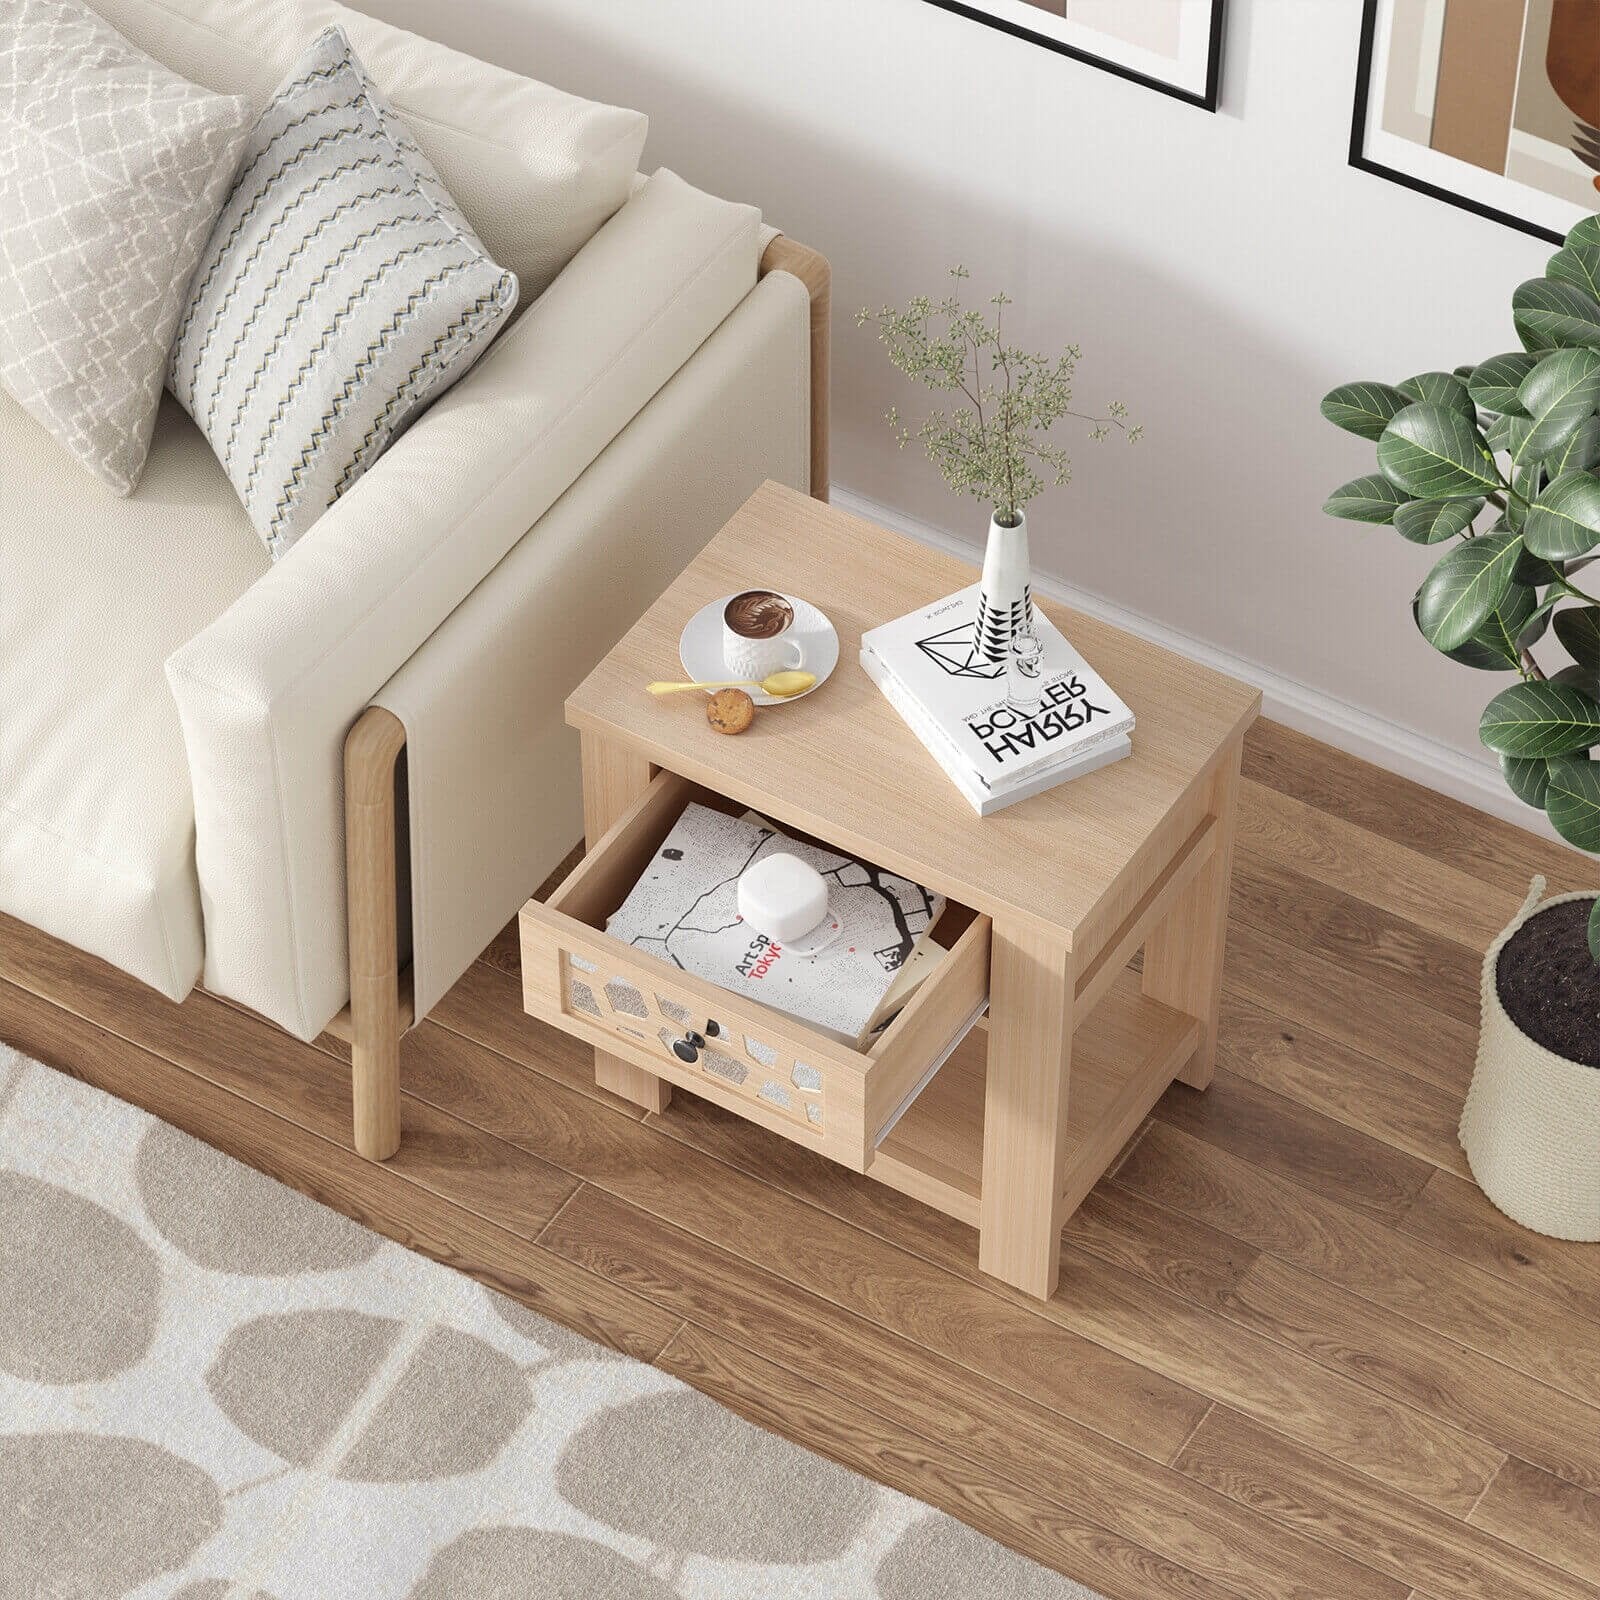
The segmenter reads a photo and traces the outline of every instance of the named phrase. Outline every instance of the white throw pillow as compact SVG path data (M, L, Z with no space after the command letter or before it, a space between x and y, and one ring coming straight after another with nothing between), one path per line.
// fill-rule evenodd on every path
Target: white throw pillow
M524 305L532 302L629 196L647 133L647 118L635 111L590 101L447 47L330 0L95 0L96 7L130 39L177 71L220 92L249 94L259 109L315 36L330 26L342 27L380 90L406 121L423 151L494 257L518 276Z
M5 0L0 6L0 382L73 455L119 494L130 494L142 472L160 401L169 345L192 272L230 183L253 115L248 99L220 96L186 81L135 48L79 0Z
M358 479L396 435L483 352L516 305L518 281L491 259L396 113L377 91L339 28L317 38L272 98L248 139L236 184L200 260L172 350L169 385L206 436L272 556L277 559Z

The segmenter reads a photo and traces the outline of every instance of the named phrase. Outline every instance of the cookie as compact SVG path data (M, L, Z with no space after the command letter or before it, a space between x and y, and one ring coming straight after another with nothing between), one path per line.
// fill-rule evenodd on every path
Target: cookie
M707 703L707 721L717 733L733 735L744 732L754 720L755 706L750 696L744 690L728 688L712 693Z

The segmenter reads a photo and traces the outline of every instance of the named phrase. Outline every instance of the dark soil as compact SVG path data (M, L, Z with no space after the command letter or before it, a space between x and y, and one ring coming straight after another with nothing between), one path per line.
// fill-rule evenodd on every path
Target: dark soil
M1589 954L1586 929L1594 901L1587 899L1567 902L1538 912L1527 920L1501 951L1496 968L1496 986L1505 1009L1517 1026L1534 1041L1578 1064L1600 1068L1600 969Z

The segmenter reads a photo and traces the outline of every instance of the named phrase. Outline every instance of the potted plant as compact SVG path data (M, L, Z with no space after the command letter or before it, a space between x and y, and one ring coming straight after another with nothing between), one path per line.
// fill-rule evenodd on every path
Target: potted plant
M1103 417L1072 410L1072 385L1081 350L1074 344L1053 357L1004 343L1002 323L1009 297L1002 293L990 297L994 318L962 305L959 284L971 275L958 265L949 270L958 287L941 302L919 295L901 311L891 307L857 312L857 325L874 325L894 367L924 387L958 397L954 409L931 413L914 434L952 489L984 499L991 509L974 646L990 662L1007 662L1013 634L1031 631L1032 614L1025 507L1045 486L1045 474L1057 485L1070 480L1070 462L1063 448L1044 439L1059 420L1069 416L1089 423L1089 437L1098 443L1116 430L1135 443L1143 429L1129 423L1126 406L1112 401ZM894 407L886 416L902 448L914 437Z
M1419 374L1396 384L1361 382L1336 387L1321 403L1325 418L1375 443L1378 470L1335 489L1323 508L1334 516L1389 526L1414 543L1447 547L1412 599L1415 625L1432 646L1467 668L1515 676L1487 701L1479 736L1498 756L1506 783L1522 801L1545 812L1558 834L1584 852L1600 853L1600 706L1600 598L1577 582L1600 543L1600 216L1577 224L1539 278L1522 284L1512 295L1513 324L1523 347L1468 366ZM1459 1133L1475 1177L1490 1199L1525 1226L1566 1239L1600 1240L1600 900L1593 891L1541 901L1545 883L1536 878L1526 904L1485 956L1479 1054ZM1558 667L1551 659L1550 632L1568 659Z

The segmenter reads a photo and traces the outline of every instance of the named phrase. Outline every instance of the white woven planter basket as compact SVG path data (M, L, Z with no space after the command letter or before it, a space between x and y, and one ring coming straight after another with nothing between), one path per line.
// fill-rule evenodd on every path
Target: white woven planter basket
M1496 982L1497 961L1504 945L1534 912L1571 900L1595 898L1593 891L1542 898L1546 880L1536 876L1521 910L1488 949L1481 979L1482 1020L1476 1065L1458 1132L1474 1177L1487 1197L1511 1219L1536 1232L1571 1241L1600 1242L1600 1069L1572 1062L1532 1040L1516 1026L1501 1003Z

